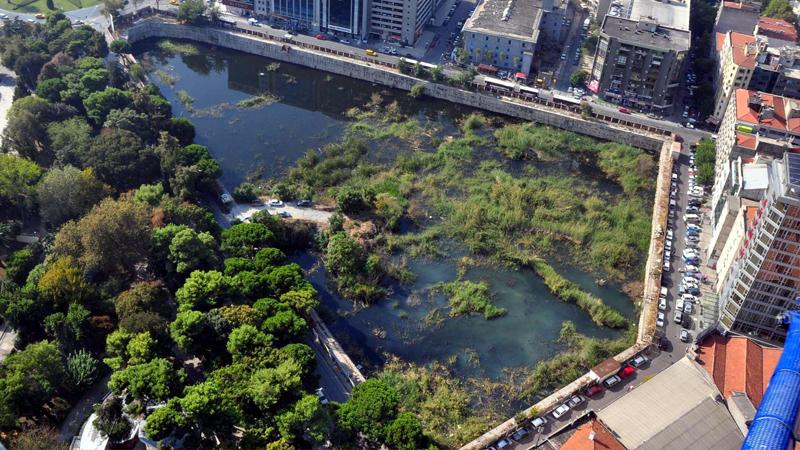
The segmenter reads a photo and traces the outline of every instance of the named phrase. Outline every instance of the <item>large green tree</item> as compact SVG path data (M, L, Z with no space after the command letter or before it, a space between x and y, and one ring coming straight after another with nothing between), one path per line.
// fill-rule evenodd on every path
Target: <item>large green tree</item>
M81 170L71 166L67 166L63 168L53 168L47 172L37 187L37 194L41 217L49 224L56 227L69 220L77 219L81 217L102 199L111 195L110 187L98 180L94 175L91 169Z
M44 404L51 400L64 380L64 362L56 344L46 341L42 341L27 346L22 350L7 357L0 369L0 426L9 427L14 425L17 417L23 414L39 414Z
M121 192L137 187L142 184L152 181L158 177L158 165L156 156L151 149L144 147L140 138L135 134L129 131L121 129L114 129L106 133L103 133L94 139L83 161L84 166L91 166L99 178Z
M6 154L0 154L0 206L30 206L34 204L36 190L35 186L41 176L41 169L33 162L24 158Z
M386 438L386 427L395 419L399 402L399 397L396 390L381 380L369 379L354 388L350 399L341 406L338 415L339 425L350 432L360 432L374 440L380 442Z

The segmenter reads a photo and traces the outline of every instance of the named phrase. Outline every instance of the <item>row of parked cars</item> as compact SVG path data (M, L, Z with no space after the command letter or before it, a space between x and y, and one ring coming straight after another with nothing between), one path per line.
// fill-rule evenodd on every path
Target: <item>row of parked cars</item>
M681 255L683 264L679 271L682 275L676 299L673 319L675 323L683 325L680 334L681 341L688 342L692 339L686 325L691 323L691 316L697 309L698 300L700 293L700 284L703 279L703 275L700 271L700 252L699 248L700 234L702 230L702 216L700 209L705 193L703 188L696 183L696 169L694 161L694 146L691 150L688 186L687 192L688 198L687 204L683 217L686 227L684 242L684 249ZM677 208L677 167L672 176L672 189L670 195L670 209L666 234L663 271L669 273L672 256L675 224L675 216ZM656 325L664 328L666 319L668 288L662 285L659 300Z
M595 397L605 390L618 385L633 375L637 369L647 364L649 360L645 355L639 354L623 365L619 371L598 384L593 384L575 393L565 402L559 405L551 411L533 419L529 423L518 428L484 450L500 450L510 448L524 440L535 432L539 432L549 423L548 418L559 420L571 410L586 402L588 398Z

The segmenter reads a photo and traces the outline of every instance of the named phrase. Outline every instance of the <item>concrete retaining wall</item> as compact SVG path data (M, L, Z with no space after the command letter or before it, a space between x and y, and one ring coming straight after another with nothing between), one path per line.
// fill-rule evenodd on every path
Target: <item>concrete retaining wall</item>
M400 73L391 68L334 54L327 54L299 47L294 43L281 42L278 36L255 37L218 28L185 26L156 17L139 21L126 30L129 42L134 43L150 38L162 38L187 39L258 55L403 90L409 90L416 84L425 84L425 92L428 96L492 112L535 122L591 136L605 140L629 144L654 153L660 152L664 137L650 134L640 130L632 130L593 120L584 120L578 114L540 105L530 105L504 100L493 95L477 93L442 84L417 79Z

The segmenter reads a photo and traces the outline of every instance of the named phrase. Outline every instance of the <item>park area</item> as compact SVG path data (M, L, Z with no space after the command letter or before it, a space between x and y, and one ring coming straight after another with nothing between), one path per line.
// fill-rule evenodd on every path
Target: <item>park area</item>
M23 13L46 13L52 11L69 11L88 7L96 5L100 1L96 0L0 0L0 9L12 12Z

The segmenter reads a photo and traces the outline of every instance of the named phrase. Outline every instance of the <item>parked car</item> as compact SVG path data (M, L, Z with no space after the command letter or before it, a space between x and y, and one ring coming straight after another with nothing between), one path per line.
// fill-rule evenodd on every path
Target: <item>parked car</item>
M320 33L320 34L315 35L315 38L319 40L324 40L322 41L328 40L328 37L325 35Z
M552 416L556 419L558 419L566 414L570 409L570 408L566 403L561 405L552 412Z
M607 387L605 388L610 388L616 385L622 381L622 380L618 375L614 375L603 381L603 384Z
M499 450L503 449L512 445L512 442L507 438L503 438L496 443L496 448Z
M676 311L674 318L674 322L679 324L682 323L683 319L683 315L682 311Z
M632 366L627 366L627 365L620 369L620 370L617 375L621 378L623 379L627 378L631 376L635 373L636 369Z
M543 415L542 417L538 417L534 419L531 421L531 425L536 428L540 428L548 423L546 418Z
M526 437L530 432L527 428L523 427L515 431L510 436L512 440L517 441L518 441Z
M658 308L659 310L664 311L667 309L667 302L666 298L660 298Z
M580 394L578 394L569 399L567 403L570 408L574 408L582 403L586 401L586 397Z
M687 329L682 329L680 333L680 340L683 342L689 342L690 340L690 335Z
M657 319L656 323L658 327L662 327L664 326L665 316L663 312L659 312L657 315Z
M618 110L619 112L627 114L629 114L632 112L627 108L623 107L619 107Z
M325 405L329 403L329 401L325 395L324 392L323 388L319 388L317 389L316 390L316 394L319 398L320 404Z
M633 367L638 368L648 363L649 359L646 356L642 355L638 355L630 361L630 363Z
M282 218L290 218L291 216L291 214L287 211L280 211L276 213L276 215Z
M686 314L692 314L693 312L693 303L687 303L689 302L685 303L683 312Z
M268 205L272 207L282 207L285 205L284 204L281 200L277 199L271 199L270 201L269 199Z
M310 200L304 199L296 202L296 206L299 207L310 207L312 203Z
M586 389L586 396L591 398L595 396L603 391L603 387L597 384L594 384Z

